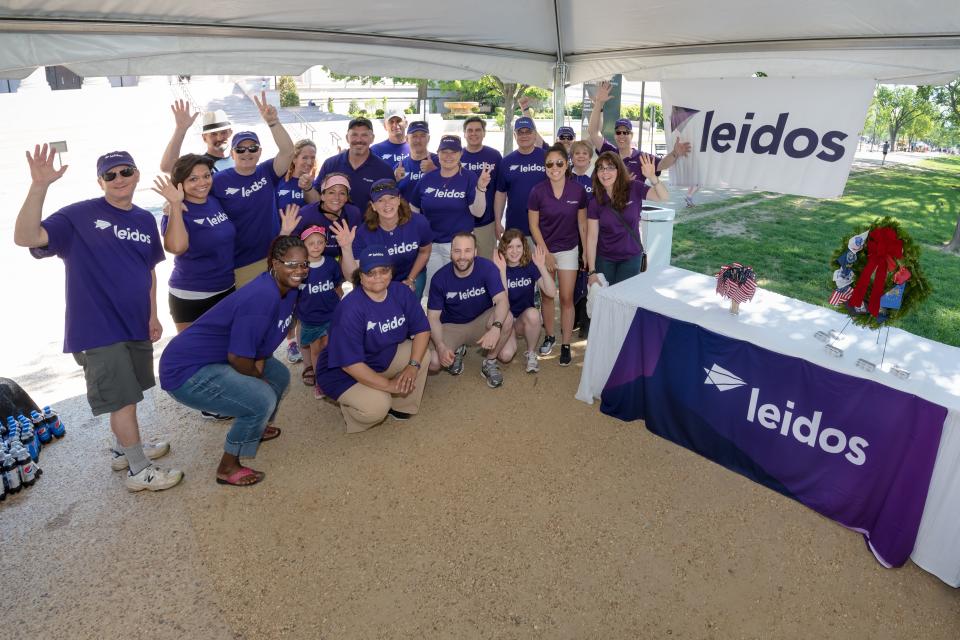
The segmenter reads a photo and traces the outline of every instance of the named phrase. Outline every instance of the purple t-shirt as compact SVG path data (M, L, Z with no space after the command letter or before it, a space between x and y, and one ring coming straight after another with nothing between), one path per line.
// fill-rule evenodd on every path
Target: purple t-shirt
M212 364L228 364L228 354L256 360L269 358L284 338L292 322L294 309L298 296L298 290L290 290L282 298L275 280L269 273L262 273L252 281L226 297L205 313L187 329L173 338L163 351L159 364L160 388L169 391L176 390L203 367Z
M527 207L531 189L537 184L545 179L545 150L536 146L529 154L522 154L517 150L504 157L499 166L496 187L496 191L507 193L507 202L504 229L515 228L519 229L526 235L530 235L528 211Z
M156 264L164 260L161 237L154 217L147 211L135 206L129 211L115 208L102 197L66 206L40 222L50 238L47 246L30 250L35 258L57 256L64 260L66 277L66 301L64 353L75 353L124 341L141 341L149 339L151 273Z
M567 251L578 246L579 240L578 211L587 207L587 197L584 188L576 180L567 179L564 185L563 191L559 199L554 196L552 186L549 180L545 180L534 186L529 196L528 209L539 212L539 229L550 252Z
M374 301L360 288L354 290L343 298L334 312L329 331L329 346L320 353L316 370L316 383L328 397L338 398L358 381L343 371L343 367L363 362L378 373L385 371L393 360L398 345L416 335L430 330L429 324L418 299L408 286L394 280L388 286L386 298L380 302Z
M588 199L592 197L593 188L592 177L593 176L585 174L583 175L573 173L572 178L581 185L583 186L587 195Z
M511 314L516 318L520 316L527 308L535 307L535 291L538 281L541 277L540 270L532 261L525 265L507 266L506 270L507 288Z
M365 223L358 226L353 246L354 256L358 256L362 249L368 246L377 245L384 246L393 259L394 273L393 280L400 282L407 279L416 260L420 248L431 245L433 233L426 218L422 214L413 213L409 221L396 227L391 231L386 231L380 228L371 231Z
M461 168L455 175L447 178L443 177L439 170L431 172L422 178L410 201L427 219L433 232L433 242L449 243L455 234L463 231L472 232L474 228L474 218L470 212L469 206L476 196L477 176L472 172Z
M215 293L234 287L234 245L236 232L234 226L215 197L209 196L203 204L184 202L187 209L183 214L184 225L187 231L189 245L187 251L174 257L174 265L169 281L169 287L189 291ZM161 233L166 233L169 217L164 215L161 220Z
M479 152L471 152L464 148L461 158L461 166L465 169L472 171L478 178L486 166L490 166L491 172L491 179L486 190L486 207L483 217L473 219L475 227L486 226L494 221L494 208L493 204L496 191L497 179L500 162L502 161L502 154L491 147L483 146Z
M405 141L399 144L394 143L388 139L370 146L370 150L371 154L379 158L390 165L391 167L395 167L397 163L401 162L410 155L410 151L409 144Z
M640 164L640 159L641 155L654 159L657 177L661 174L659 167L662 157L649 154L633 148L630 155L626 158L622 159L627 170L638 180L642 182L646 180L641 171ZM604 152L609 151L619 154L618 148L606 140L604 140L603 144L597 152L598 155Z
M271 242L279 234L279 219L276 198L276 188L280 179L274 171L272 159L259 163L252 175L242 176L233 168L214 173L212 194L217 198L236 229L234 249L234 267L239 268L266 258Z
M295 204L301 207L305 206L305 199L304 190L299 187L299 178L291 178L287 179L280 179L276 188L276 192L277 206L278 210L283 210L289 204Z
M601 205L596 197L589 200L587 214L589 219L599 220L599 230L597 244L597 255L611 261L621 261L629 259L639 254L643 251L642 247L633 239L632 235L618 218L609 204ZM630 183L630 194L626 205L621 214L626 223L639 234L639 226L642 209L642 202L643 184L636 180Z
M504 290L499 270L492 261L482 257L476 257L471 273L464 277L457 276L453 263L448 263L435 273L431 281L428 302L428 310L441 310L441 323L465 324L469 323L494 306L493 298Z
M306 229L312 226L321 226L327 230L327 243L323 255L337 259L341 256L341 251L336 239L329 230L334 221L328 218L320 209L320 203L316 202L304 206L299 212L301 219L291 235L299 236ZM361 223L361 212L353 205L347 202L340 212L340 219L345 222L351 227L355 227Z
M365 161L355 170L348 159L349 149L324 160L314 184L315 188L319 190L326 175L335 172L343 173L348 176L350 183L350 200L361 212L365 211L369 202L369 191L372 184L378 179L395 179L392 166L370 153Z
M307 324L318 325L329 321L340 299L336 289L343 281L340 265L334 258L324 257L322 263L316 266L311 263L307 279L300 287L300 294L296 309L296 317Z
M439 159L437 155L432 153L428 155L437 169L427 172L423 172L421 168L421 160L414 160L410 157L405 158L402 162L405 172L405 176L398 184L401 196L410 203L415 196L414 195L421 180L429 173L436 173L439 169Z

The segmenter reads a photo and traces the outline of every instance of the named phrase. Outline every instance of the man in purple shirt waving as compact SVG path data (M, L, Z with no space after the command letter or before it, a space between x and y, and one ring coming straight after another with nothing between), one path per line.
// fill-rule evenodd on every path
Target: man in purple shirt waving
M32 182L15 224L14 241L19 246L28 247L36 258L58 256L64 261L66 274L66 312L64 353L71 353L84 370L90 405L94 415L110 413L110 423L115 439L112 466L115 470L129 469L125 484L130 491L167 489L178 484L184 475L179 470L158 468L149 461L169 452L168 443L141 444L135 405L143 398L143 392L155 385L152 344L161 338L162 328L157 316L155 265L164 259L162 241L153 215L131 203L140 175L131 155L124 151L107 152L97 160L97 177L105 196L72 204L41 220L43 205L49 186L63 175L68 166L54 169L55 150L37 145L33 154L27 153Z

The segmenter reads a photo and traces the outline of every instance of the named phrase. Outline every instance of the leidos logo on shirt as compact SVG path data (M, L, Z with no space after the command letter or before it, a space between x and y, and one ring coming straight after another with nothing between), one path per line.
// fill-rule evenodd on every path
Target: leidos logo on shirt
M241 193L242 197L246 197L258 191L267 185L268 181L267 177L265 176L259 180L251 184L249 188L245 188L241 187Z
M485 287L472 287L464 291L458 292L451 292L447 294L448 299L458 297L461 301L485 295L486 291Z
M461 162L461 166L475 172L482 172L483 170L488 168L492 171L494 167L491 163L479 162ZM515 169L518 165L511 166L511 170Z
M568 200L567 202L566 200L566 204L575 205L579 203L578 201L572 201Z
M387 160L393 158L393 154L391 153L385 153L381 156L383 160Z
M373 329L378 329L381 334L386 333L392 330L402 327L406 321L405 316L394 316L394 317L383 322L369 321L368 320L366 330L369 331Z
M507 285L509 289L526 287L530 286L533 282L532 278L527 277L524 277L513 280L508 279Z
M335 283L330 280L320 283L302 285L302 288L306 289L309 294L315 294L327 292L335 289Z
M206 222L212 227L217 225L228 220L228 218L224 212L218 212L215 216L211 217L201 218L194 218L194 222L199 225L203 225L204 222Z
M284 331L288 329L292 322L293 315L292 313L285 319L278 319L278 330Z
M517 164L515 165L511 165L509 169L510 171L514 171L518 170L522 173L535 172L545 172L544 166L539 164L527 164L521 165Z
M151 236L136 229L126 228L121 229L107 221L99 219L94 222L95 227L99 230L104 230L112 227L113 233L118 239L151 244Z
M467 192L463 191L458 191L452 188L450 189L441 190L430 187L424 190L436 198L465 198Z
M860 466L866 462L865 450L869 445L868 441L858 436L848 437L842 429L831 427L821 429L822 411L815 410L809 418L802 415L794 416L795 402L787 400L784 408L771 404L759 404L760 388L752 386L750 399L746 412L746 420L750 423L758 422L761 426L772 431L779 431L780 436L787 437L792 436L795 440L812 448L818 447L827 454L839 454L845 451L844 458L853 465ZM714 363L710 369L703 368L707 375L704 384L714 386L722 392L746 386L746 382L734 374Z
M394 246L387 249L387 253L390 255L395 255L411 251L418 250L419 246L417 242L411 242L409 243L403 243Z

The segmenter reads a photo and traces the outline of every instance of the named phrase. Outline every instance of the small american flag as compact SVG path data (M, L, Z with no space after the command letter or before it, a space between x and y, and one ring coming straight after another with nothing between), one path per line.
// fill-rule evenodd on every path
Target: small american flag
M853 286L847 286L842 289L836 289L831 296L829 300L829 305L838 306L848 301L852 295L853 291Z
M717 281L716 292L722 296L742 303L750 301L756 292L756 280L755 275L751 267L746 267L740 263L736 262L722 266L716 275Z

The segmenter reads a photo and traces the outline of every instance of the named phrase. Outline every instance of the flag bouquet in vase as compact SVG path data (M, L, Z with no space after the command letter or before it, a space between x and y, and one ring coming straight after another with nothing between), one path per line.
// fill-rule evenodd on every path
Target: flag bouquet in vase
M738 315L740 303L751 301L756 291L756 277L752 267L745 266L738 262L727 265L723 265L716 275L716 292L724 298L732 300L729 311L731 315Z

